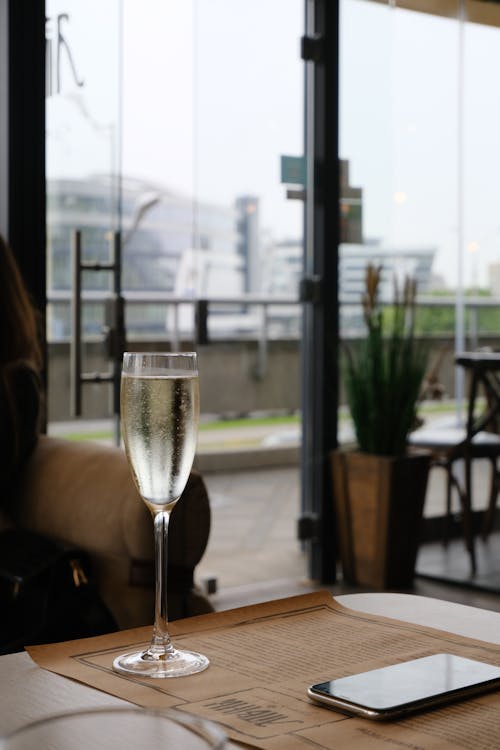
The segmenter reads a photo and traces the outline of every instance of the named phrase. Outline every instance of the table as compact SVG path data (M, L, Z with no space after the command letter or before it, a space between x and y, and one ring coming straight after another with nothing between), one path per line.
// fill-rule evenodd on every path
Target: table
M462 352L455 355L455 362L471 374L469 390L467 414L467 437L469 441L479 432L494 424L497 416L500 416L500 352ZM479 417L474 416L478 394L482 385L488 406Z
M39 668L25 652L0 657L0 735L13 730L32 720L51 714L67 710L101 707L128 706L127 702ZM500 644L500 613L415 595L385 593L346 594L335 598L344 606L368 613L385 616L409 622L432 627L465 636ZM228 748L238 748L238 744L229 742Z

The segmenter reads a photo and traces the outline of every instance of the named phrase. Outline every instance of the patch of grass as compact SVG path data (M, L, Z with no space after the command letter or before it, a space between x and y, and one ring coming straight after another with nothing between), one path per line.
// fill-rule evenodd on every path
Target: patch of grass
M232 428L254 426L268 426L288 424L298 424L300 420L299 416L295 415L284 416L247 418L220 420L216 420L200 423L199 427L199 431L224 430L228 428ZM68 440L74 441L95 440L109 440L113 438L114 434L111 430L103 430L101 431L77 432L64 434L63 437Z
M200 431L213 430L222 430L235 427L262 426L269 426L287 424L296 424L300 422L300 418L296 415L291 415L287 416L265 417L231 419L225 420L216 420L200 423L199 428Z
M432 402L427 402L421 406L420 406L418 411L424 414L441 413L455 413L457 407L455 401L449 400L448 401L438 402L440 401ZM486 403L485 398L478 398L476 403L479 410L485 407ZM467 400L465 397L463 407L467 408Z
M300 423L300 416L296 415L287 415L289 416L255 417L221 420L216 420L200 423L198 430L204 432L218 430L222 431L229 428L247 427L256 426L277 426L289 424L296 425ZM64 435L65 440L78 441L112 440L114 436L113 430L102 430L101 431L81 432L75 432ZM452 412L456 409L453 402L449 401L447 402L428 402L422 405L419 409L422 414L428 414ZM339 422L344 422L351 419L348 410L345 406L339 408Z
M100 440L111 440L114 436L112 431L97 431L93 432L86 432L72 433L61 436L70 441L82 441L89 440L87 441Z

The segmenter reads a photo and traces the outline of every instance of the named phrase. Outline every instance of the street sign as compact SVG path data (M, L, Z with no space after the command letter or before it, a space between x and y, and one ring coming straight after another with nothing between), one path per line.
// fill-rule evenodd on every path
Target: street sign
M300 157L281 155L281 182L287 184L305 186L306 176L306 172L305 157Z

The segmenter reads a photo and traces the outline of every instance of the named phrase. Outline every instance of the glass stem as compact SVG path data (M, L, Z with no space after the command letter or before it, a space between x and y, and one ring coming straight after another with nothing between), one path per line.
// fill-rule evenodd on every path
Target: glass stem
M167 592L168 533L170 511L159 511L154 516L155 560L155 620L153 637L150 649L151 653L158 658L164 658L174 651L168 631Z

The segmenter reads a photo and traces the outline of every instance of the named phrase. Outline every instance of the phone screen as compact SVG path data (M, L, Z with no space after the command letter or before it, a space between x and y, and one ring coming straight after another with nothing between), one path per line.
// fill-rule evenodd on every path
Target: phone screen
M429 705L433 705L460 697L500 686L500 667L445 653L441 653L317 684L310 687L308 693L310 697L334 707L360 714L376 716L405 712Z

